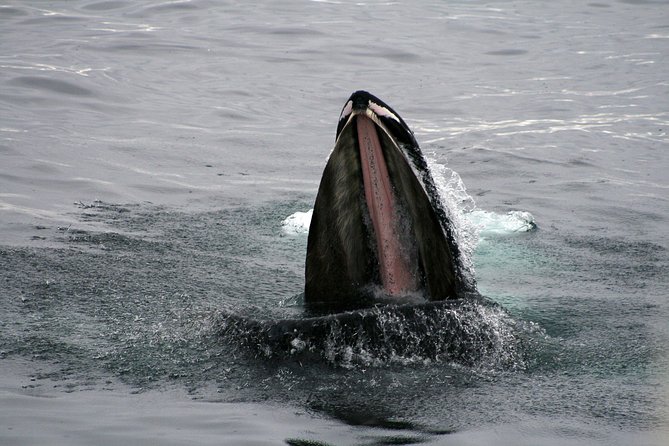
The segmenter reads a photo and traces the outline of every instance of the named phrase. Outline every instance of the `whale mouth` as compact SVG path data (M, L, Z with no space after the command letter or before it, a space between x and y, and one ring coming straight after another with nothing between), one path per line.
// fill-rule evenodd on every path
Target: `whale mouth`
M368 224L371 228L374 249L378 264L378 272L382 293L387 296L398 297L416 293L420 288L420 276L412 220L407 213L406 199L394 184L389 171L389 163L396 171L401 160L393 159L390 151L395 151L395 155L399 155L399 148L389 144L387 132L372 113L357 113L350 116L348 126L355 130L360 161L360 170L362 178L362 187L367 208Z
M355 92L345 104L338 123L336 141L323 174L309 231L306 265L305 302L311 307L320 306L339 310L361 308L376 304L440 300L458 297L458 284L455 258L457 249L452 238L426 163L410 128L390 107L367 92ZM426 190L426 184L433 190Z

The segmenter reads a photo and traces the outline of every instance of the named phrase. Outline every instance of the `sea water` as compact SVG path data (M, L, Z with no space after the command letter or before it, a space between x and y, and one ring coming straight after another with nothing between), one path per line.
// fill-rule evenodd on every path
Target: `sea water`
M81 0L41 2L6 2L0 8L0 442L10 444L380 444L667 444L669 368L668 240L669 8L664 1L571 1L263 2ZM230 316L263 321L299 318L309 216L325 161L334 143L337 117L348 95L364 88L391 104L414 131L452 213L473 274L488 303L410 318L385 314L377 320L386 338L334 330L318 346L296 336L281 350L274 344L250 345L248 332L230 329Z

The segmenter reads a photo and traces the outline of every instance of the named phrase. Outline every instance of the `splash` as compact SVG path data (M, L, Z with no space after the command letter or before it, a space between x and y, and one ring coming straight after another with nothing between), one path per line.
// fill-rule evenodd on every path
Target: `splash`
M282 221L282 232L288 235L293 235L304 234L308 233L313 213L313 208L305 212L296 212L292 214Z
M480 209L476 209L467 215L468 220L479 229L479 235L481 238L492 235L500 235L531 231L537 228L533 215L525 211L510 211L504 214L496 213Z
M220 313L218 322L221 337L231 345L248 349L263 358L293 358L300 361L310 359L323 360L332 365L348 368L359 366L379 366L393 363L406 364L423 364L433 362L450 362L478 368L523 368L518 324L499 306L484 299L461 299L416 305L392 305L312 318L281 320L258 320L233 313Z
M474 251L479 240L478 227L474 225L467 219L466 215L476 208L475 200L469 195L463 182L458 173L442 164L439 163L427 156L428 167L432 174L443 208L449 213L448 217L451 223L452 232L460 251L461 272L464 280L472 284L476 284L473 260Z

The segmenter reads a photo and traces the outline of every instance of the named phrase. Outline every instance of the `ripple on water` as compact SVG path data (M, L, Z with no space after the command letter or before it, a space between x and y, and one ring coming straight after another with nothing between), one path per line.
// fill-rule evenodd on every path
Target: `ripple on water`
M69 81L38 76L18 76L8 82L13 85L26 87L61 95L78 96L93 96L95 95L93 91Z

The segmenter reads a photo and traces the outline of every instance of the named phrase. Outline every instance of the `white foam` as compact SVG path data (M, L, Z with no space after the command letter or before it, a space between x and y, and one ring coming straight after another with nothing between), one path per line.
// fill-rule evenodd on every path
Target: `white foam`
M286 218L282 221L282 229L285 234L290 235L306 234L308 233L313 213L313 208L305 212L296 212L292 214Z
M536 227L536 223L532 214L525 211L512 211L502 214L480 209L476 209L466 215L469 221L479 228L479 233L481 236L509 234L513 233L530 231Z

